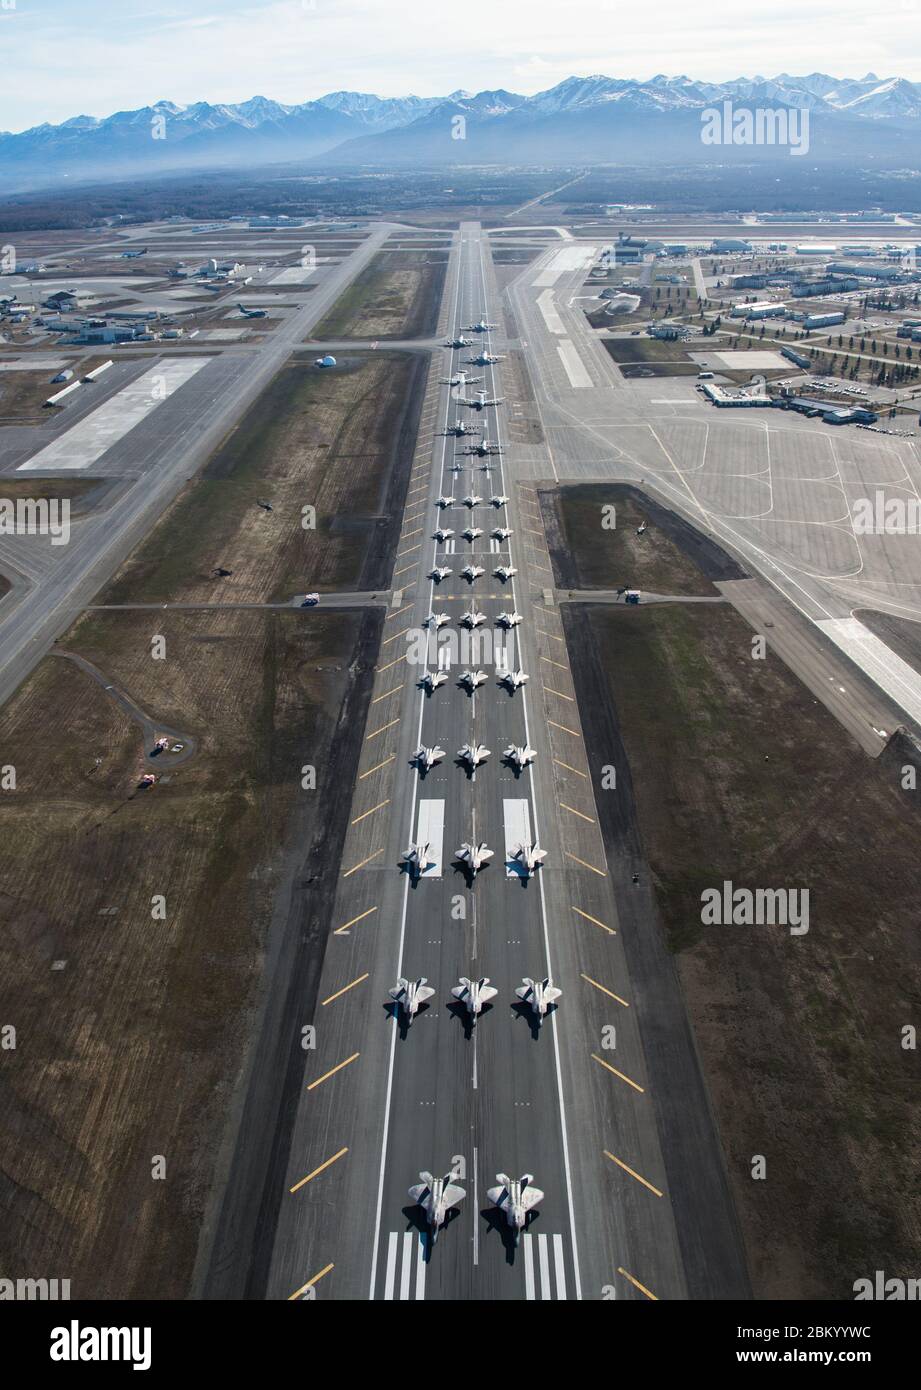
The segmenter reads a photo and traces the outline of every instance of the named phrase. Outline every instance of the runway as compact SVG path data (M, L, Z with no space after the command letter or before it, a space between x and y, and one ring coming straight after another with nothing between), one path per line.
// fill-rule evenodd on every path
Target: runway
M440 354L430 378L396 566L394 606L388 614L342 865L340 887L309 1041L286 1178L277 1198L267 1297L396 1300L533 1300L745 1296L747 1284L704 1093L684 1095L683 1135L702 1197L676 1222L660 1135L663 1099L651 1087L642 1038L643 997L661 963L633 987L620 934L619 894L634 892L629 880L612 882L595 814L592 784L535 493L517 482L516 450L506 444L502 407L487 411L489 436L508 451L487 462L461 455L462 472L450 470L464 443L442 433L462 410L438 379L462 370L482 375L488 396L502 396L502 365L470 366L462 349ZM463 224L451 254L441 326L449 336L484 316L500 325L496 331L469 335L479 348L501 353L506 338L486 239L475 224ZM471 603L487 614L490 639L500 611L520 612L507 657L530 677L513 695L499 686L489 647L475 655L465 649L457 619ZM406 1192L422 1170L455 1175L467 1196L433 1246ZM485 1198L498 1173L532 1176L545 1195L517 1249ZM417 683L437 655L412 663L422 625L430 611L448 613L449 680L427 697ZM539 1031L514 996L523 978L549 976L564 991L557 1010ZM392 1015L388 992L399 976L427 979L435 995L408 1029ZM489 977L499 996L471 1030L449 993L461 977ZM511 821L527 825L548 856L531 880L507 867ZM416 882L400 870L401 855L419 836L420 815L440 870ZM462 841L485 841L495 854L470 886L454 859ZM469 778L454 757L466 742L485 743L491 755ZM501 761L504 748L527 742L538 759L519 777ZM447 756L423 778L409 762L417 746L439 744ZM482 667L489 679L470 696L456 682L467 665ZM639 930L649 930L646 894L632 912ZM454 570L438 587L426 575L436 562ZM471 586L458 573L470 561L486 570ZM497 550L489 542L496 522L513 528ZM504 584L491 573L500 560L519 571ZM471 517L484 533L470 544L459 536ZM438 524L456 532L444 545L431 539ZM471 510L461 500L472 492L485 500ZM434 505L441 494L457 500L442 512ZM490 506L491 495L510 495L504 507Z

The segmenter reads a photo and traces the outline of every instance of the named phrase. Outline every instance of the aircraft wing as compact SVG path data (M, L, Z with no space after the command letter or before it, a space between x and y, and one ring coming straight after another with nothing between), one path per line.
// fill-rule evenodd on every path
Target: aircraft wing
M545 1194L539 1189L529 1185L522 1190L521 1197L521 1201L525 1210L528 1210L543 1200Z
M481 1001L486 1002L496 997L498 993L497 988L490 986L483 986L480 991Z
M442 1195L446 1206L449 1207L454 1206L464 1199L466 1195L465 1190L454 1184L448 1184L443 1189Z
M547 987L544 991L544 996L547 1001L552 1003L561 997L562 992L561 989L554 987Z
M431 1188L429 1183L424 1182L413 1186L408 1190L408 1194L412 1201L420 1204L430 1192Z
M418 1001L422 1002L432 997L435 993L435 989L430 986L419 986L416 992L416 997Z

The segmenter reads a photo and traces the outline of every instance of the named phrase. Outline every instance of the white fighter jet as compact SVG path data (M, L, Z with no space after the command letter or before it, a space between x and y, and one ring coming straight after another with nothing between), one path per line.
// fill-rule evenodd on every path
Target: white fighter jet
M503 1212L514 1234L514 1244L518 1245L521 1232L526 1228L529 1211L543 1200L544 1194L541 1190L533 1186L533 1174L524 1174L519 1180L513 1180L503 1173L496 1174L498 1186L488 1189L487 1194L489 1200Z
M517 573L517 567L512 566L500 565L492 572L495 576L500 578L504 583Z
M537 756L536 751L527 744L523 746L510 745L503 754L503 758L513 765L520 771L531 764Z
M482 528L468 526L462 533L462 536L471 543L483 534Z
M446 528L440 527L435 530L432 538L438 542L443 543L454 535L454 532L452 528Z
M424 772L429 770L437 764L445 755L445 751L438 746L423 746L418 748L409 760L414 763Z
M505 685L512 691L516 690L528 681L529 677L520 667L515 670L507 670L500 673L498 677L499 683Z
M483 316L479 321L470 325L464 326L463 332L474 332L481 333L493 331L497 328L497 325L487 322Z
M445 345L451 348L456 349L472 345L472 343L461 334L456 336L452 339L448 340Z
M491 531L491 536L501 542L506 541L513 532L512 528L504 527L496 527Z
M510 629L520 624L523 620L522 615L516 611L510 612L504 612L500 614L496 620L499 625L506 629Z
M450 466L452 471L456 474L464 471L465 465L457 456Z
M513 857L524 868L526 877L532 877L536 869L541 867L547 856L547 852L539 848L539 844L536 840L532 845L522 844L515 851Z
M432 997L435 993L434 988L428 986L426 978L422 977L415 981L411 981L401 977L397 982L396 986L388 991L390 997L398 1006L398 1010L402 1011L408 1026L412 1023L422 1004Z
M453 997L464 1005L474 1024L484 1006L497 996L498 990L490 985L489 977L484 977L478 980L471 980L466 977L460 977L459 984L451 989Z
M454 505L455 501L453 496L443 495L437 499L435 505L443 510Z
M448 673L444 670L440 669L435 671L427 671L418 684L430 694L442 684L448 680Z
M490 441L487 435L482 438L464 447L462 452L467 455L472 455L483 457L500 454L503 452L499 445ZM471 433L478 432L478 427L456 431L460 433Z
M462 673L459 679L459 683L463 684L468 690L472 694L478 686L486 682L488 678L485 672L478 670L469 670Z
M548 977L541 981L524 977L522 986L515 990L517 997L530 1006L538 1028L554 1003L561 997L562 991L553 986L552 978Z
M504 355L498 355L482 350L473 358L467 360L469 364L481 366L490 365L504 360Z
M481 505L483 500L481 496L471 493L464 497L463 503L471 510L479 505Z
M403 862L407 867L411 877L416 878L435 862L430 856L428 843L410 844L402 856Z
M453 572L450 567L442 566L436 566L433 570L429 572L428 577L439 583Z
M473 770L490 755L490 750L480 743L467 743L457 752L457 757L463 761Z
M437 613L431 612L425 620L425 626L430 629L434 628L437 631L444 625L450 621L449 615L445 613Z
M472 878L476 873L486 865L495 853L488 848L485 842L477 844L464 842L456 852L456 857L466 864Z
M429 1173L422 1171L419 1175L422 1182L411 1187L408 1191L408 1195L412 1201L423 1208L431 1234L432 1245L437 1240L438 1232L446 1223L449 1210L460 1203L466 1196L465 1190L451 1181L453 1175L449 1173L442 1178L435 1178Z
M452 426L448 426L444 432L444 436L462 436L479 433L480 427L461 420L457 419Z
M509 502L510 498L508 495L502 494L498 494L491 497L491 504L498 509L505 505Z
M462 576L468 580L471 584L478 578L482 576L485 572L483 567L470 564L465 567L461 572Z
M485 614L477 610L471 608L462 615L461 622L469 629L473 629L486 623L487 619Z

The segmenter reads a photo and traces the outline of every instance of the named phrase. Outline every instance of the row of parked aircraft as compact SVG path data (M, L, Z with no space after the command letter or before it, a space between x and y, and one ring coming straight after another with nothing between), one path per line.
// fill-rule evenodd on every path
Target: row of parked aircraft
M401 977L388 992L408 1028L420 1010L436 992L424 977L414 980ZM550 977L537 981L525 976L521 986L514 991L517 998L530 1009L538 1029L563 992L554 986ZM459 983L451 989L452 997L463 1005L473 1025L485 1006L498 995L498 990L490 984L489 976L475 981L461 976Z
M484 868L493 857L495 852L489 848L487 842L464 842L455 853L455 858L467 871L472 881L480 870ZM543 864L548 852L541 848L538 841L519 844L512 853L510 861L518 870L524 870L524 876L530 878ZM401 858L405 869L415 880L436 862L430 856L430 844L426 842L410 845Z
M446 752L439 745L429 746L422 745L413 753L410 762L418 767L423 774L431 769L446 756ZM538 754L527 743L523 746L511 744L502 755L503 760L520 772L530 765ZM491 755L491 750L478 743L466 743L456 754L457 759L473 770L482 762Z
M544 1199L544 1192L533 1185L533 1174L524 1174L518 1179L512 1179L502 1172L496 1175L498 1185L487 1189L487 1198L504 1216L513 1236L514 1244L518 1245L521 1232L526 1229L531 1211ZM453 1172L437 1179L427 1172L420 1172L421 1183L410 1187L408 1194L411 1200L423 1209L433 1245L437 1238L438 1232L450 1220L450 1211L465 1198L467 1192L454 1181Z

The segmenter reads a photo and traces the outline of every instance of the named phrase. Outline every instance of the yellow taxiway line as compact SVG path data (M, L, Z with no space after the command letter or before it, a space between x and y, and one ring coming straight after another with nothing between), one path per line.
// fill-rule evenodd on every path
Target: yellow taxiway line
M574 905L571 905L573 911L584 918L612 935L617 934L616 929L611 928L596 918L585 912Z
M642 1094L646 1094L644 1088L598 1056L597 1054L591 1053L592 1058L610 1072Z
M356 1052L349 1057L338 1064L323 1075L315 1080L307 1086L307 1090L311 1091L335 1074L359 1058L360 1053Z
M350 823L353 826L383 807L390 803L390 797L353 819Z
M618 995L605 987L592 978L580 972L582 978L596 988L624 1006L629 1008L629 1003Z
M341 989L321 1002L321 1008L333 1002L353 988L364 981L369 978L369 971L357 978Z
M348 1147L344 1147L310 1173L296 1183L289 1191L292 1195L303 1186L312 1180L348 1152Z
M597 868L567 851L563 853L570 859L600 876L607 877L606 871Z
M663 1192L636 1172L621 1160L607 1150L603 1150L606 1157L659 1197L663 1197Z
M649 1299L653 1301L659 1301L657 1296L648 1289L631 1274L620 1266L616 1271L625 1278Z
M333 934L344 934L346 930L374 913L378 910L378 906L373 906L334 930Z
M334 1264L331 1262L304 1284L303 1286L288 1297L287 1301L294 1301L298 1299L309 1289L315 1285L327 1274L334 1268Z
M384 852L384 846L380 848L342 875L343 878L349 877L380 854Z

